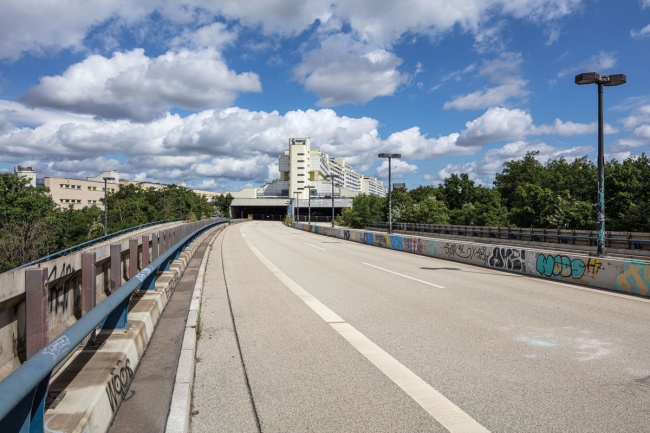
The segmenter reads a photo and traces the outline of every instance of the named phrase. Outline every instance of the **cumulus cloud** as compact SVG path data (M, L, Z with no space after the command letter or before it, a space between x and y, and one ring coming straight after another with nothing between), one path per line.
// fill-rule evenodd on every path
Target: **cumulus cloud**
M393 182L396 180L402 179L405 175L414 173L418 171L418 167L415 165L399 159L391 159L391 179ZM384 160L377 169L375 175L378 179L382 179L387 181L388 177L388 161Z
M476 119L466 123L466 129L461 132L456 143L460 146L467 146L471 147L482 146L497 141L518 139L523 137L530 132L533 124L532 117L527 113L519 109L510 110L502 107L489 108L483 115Z
M408 77L397 70L402 60L393 54L383 49L357 42L344 35L337 35L324 40L319 48L308 53L303 59L302 63L294 71L294 77L304 85L306 89L316 94L319 98L318 105L323 106L333 106L348 103L358 104L367 102L375 98L394 94L399 86L408 81Z
M68 68L62 75L43 77L38 85L30 89L21 99L31 106L54 108L111 119L130 119L136 121L147 121L160 116L174 106L194 110L217 106L228 106L240 92L260 92L261 88L259 77L253 73L238 74L228 69L216 51L209 49L195 52L186 50L167 53L155 58L148 58L142 49L136 49L125 53L117 52L110 58L94 55Z
M646 123L650 123L650 105L642 105L637 107L631 115L626 117L622 121L623 127L626 129L633 129L642 124Z
M195 30L190 29L186 29L178 36L172 40L171 45L177 47L190 47L201 50L211 48L219 50L228 45L232 44L238 38L238 30L231 31L225 23L216 22L211 24L203 26Z
M584 135L598 132L597 131L598 124L595 122L588 124L583 124L571 122L565 122L559 119L555 119L552 125L542 125L534 128L532 132L537 135L547 134L551 135L555 135L563 137L569 137L579 135ZM613 134L618 132L618 130L609 124L605 124L603 127L605 134Z

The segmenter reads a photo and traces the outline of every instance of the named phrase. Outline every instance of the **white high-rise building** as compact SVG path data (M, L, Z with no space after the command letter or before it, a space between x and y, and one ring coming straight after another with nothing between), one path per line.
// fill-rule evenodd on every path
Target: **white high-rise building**
M308 198L309 194L313 196L328 196L332 194L336 196L341 196L341 189L347 190L346 195L355 195L363 192L383 196L387 195L382 183L377 178L364 176L354 171L342 158L330 157L319 149L311 147L310 138L289 138L289 149L279 156L279 164L280 178L265 187L262 196L283 196L295 198L297 193L298 197L302 199ZM332 183L329 175L334 175L334 191L332 191ZM364 188L364 179L371 179L365 183L373 186ZM311 192L306 191L311 188Z

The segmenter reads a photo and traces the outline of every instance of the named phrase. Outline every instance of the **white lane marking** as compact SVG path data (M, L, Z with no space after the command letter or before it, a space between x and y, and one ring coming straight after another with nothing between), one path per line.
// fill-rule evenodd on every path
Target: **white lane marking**
M290 238L291 240L292 236L286 235L282 235L283 237Z
M435 287L444 289L446 287L418 279L405 275L386 269L377 266L362 262L362 264L393 274L396 275L419 282L424 284L433 286Z
M304 244L309 246L320 250L325 251L325 249L318 247L314 245L308 243L304 243Z
M245 243L264 265L284 284L367 359L398 386L438 422L451 433L491 433L487 429L426 382L348 323L291 279L268 260L248 239L241 227L240 231Z

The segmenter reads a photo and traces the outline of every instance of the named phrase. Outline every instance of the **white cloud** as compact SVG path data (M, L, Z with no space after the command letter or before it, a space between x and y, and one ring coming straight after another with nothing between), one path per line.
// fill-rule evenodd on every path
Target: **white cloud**
M459 147L456 142L460 134L454 133L447 136L436 138L428 138L424 133L423 135L418 127L414 127L406 130L393 133L386 139L379 152L401 153L403 158L414 160L420 160L433 159L448 155L470 154L477 149Z
M525 96L529 93L526 89L528 83L526 80L518 79L506 84L501 85L480 91L473 92L469 94L457 97L451 101L446 101L443 108L447 109L453 108L458 110L480 109L502 104L509 99L514 98L519 98Z
M61 76L41 77L40 84L30 89L23 98L24 102L34 106L48 107L113 119L125 118L137 121L146 121L162 115L172 107L195 109L230 105L239 92L259 92L261 88L259 77L252 73L238 74L228 69L215 50L169 52L156 58L148 58L141 48L124 53L117 52L110 58L94 55L68 68Z
M599 72L610 69L616 66L617 61L616 56L617 52L612 52L600 51L600 52L592 56L588 59L580 63L568 67L561 70L557 75L558 79L568 75L584 72L598 71Z
M634 128L642 124L646 123L650 123L650 105L641 105L635 109L633 114L623 119L622 122L624 128L629 130Z
M176 46L190 47L201 50L211 48L219 50L228 45L232 44L238 38L238 32L229 30L226 24L220 22L216 22L211 24L203 26L196 30L185 29L181 34L172 40L171 45Z
M493 106L501 105L508 100L513 99L518 99L526 97L529 93L527 89L528 81L521 78L521 65L523 61L520 53L507 52L501 54L498 58L485 62L479 71L479 76L483 76L488 78L489 82L497 84L497 86L473 92L466 95L459 96L450 101L445 102L444 107L446 110L451 108L459 110L487 108Z
M391 159L391 182L401 179L406 175L418 172L418 167L416 165L407 163L408 162L398 159ZM375 174L378 179L386 180L387 182L388 176L388 160L384 160L377 169Z
M638 127L634 130L634 134L638 137L646 139L650 139L650 124L646 124Z
M598 126L596 122L588 124L582 124L571 122L565 122L559 119L555 119L552 125L543 125L536 127L530 132L536 135L548 134L566 137L596 133ZM603 128L605 134L613 134L618 132L618 130L609 124L605 124Z
M303 58L303 62L294 71L295 78L305 85L306 89L316 94L319 98L318 105L323 106L333 106L348 103L364 103L378 97L392 95L400 85L408 81L408 77L397 70L402 60L393 54L383 49L352 41L349 37L342 35L337 35L324 40L320 48L310 52Z
M650 24L639 30L631 30L630 34L632 38L636 39L640 39L648 37L650 37Z
M482 146L497 141L518 139L523 137L531 131L532 125L532 117L527 113L519 109L510 110L502 107L489 108L483 115L476 119L466 123L466 129L461 132L457 142L458 146Z

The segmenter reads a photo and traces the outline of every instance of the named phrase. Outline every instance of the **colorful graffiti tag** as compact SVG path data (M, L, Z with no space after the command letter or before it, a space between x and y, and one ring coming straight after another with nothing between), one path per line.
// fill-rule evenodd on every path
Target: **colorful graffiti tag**
M624 271L617 276L615 283L618 290L629 293L632 293L644 296L648 296L650 286L649 275L646 274L647 264L643 263L629 263Z
M582 278L585 272L585 263L580 259L572 259L564 255L547 255L540 253L537 257L536 268L539 274L549 276L555 276L570 277L574 279Z

